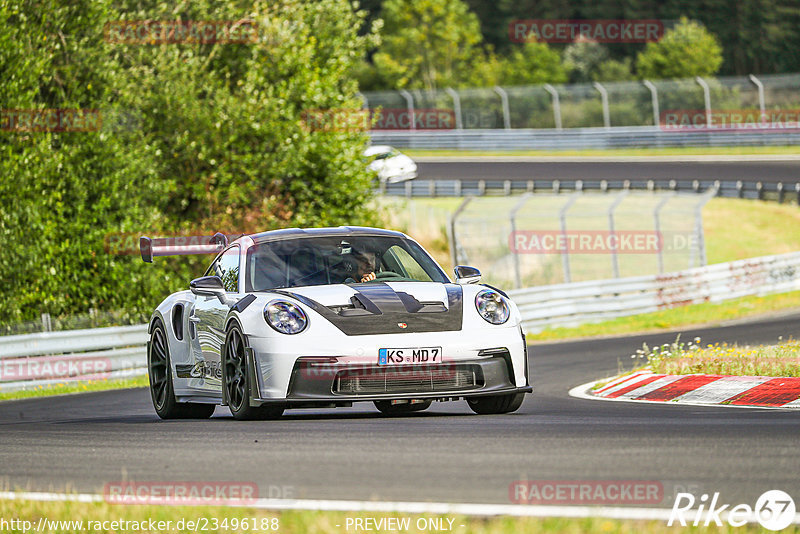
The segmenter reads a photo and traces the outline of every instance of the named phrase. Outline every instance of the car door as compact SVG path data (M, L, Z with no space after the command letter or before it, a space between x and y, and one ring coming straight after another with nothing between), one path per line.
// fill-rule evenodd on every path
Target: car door
M230 308L216 297L209 297L197 295L193 312L190 320L195 324L201 359L195 367L195 376L203 379L201 389L221 391L222 368L221 363L221 351L225 341L225 321ZM240 245L233 245L221 253L215 260L207 272L205 276L219 276L222 280L227 293L232 295L239 292Z

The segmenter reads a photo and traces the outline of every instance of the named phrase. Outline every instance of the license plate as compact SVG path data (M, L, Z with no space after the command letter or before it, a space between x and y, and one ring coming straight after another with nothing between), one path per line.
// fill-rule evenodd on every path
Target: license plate
M441 347L418 347L414 348L385 348L379 349L378 365L402 365L422 363L440 363L442 360L442 352Z

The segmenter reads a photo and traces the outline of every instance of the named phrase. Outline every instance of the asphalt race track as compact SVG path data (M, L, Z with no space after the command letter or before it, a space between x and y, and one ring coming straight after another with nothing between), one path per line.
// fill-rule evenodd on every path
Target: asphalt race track
M645 341L650 344L674 341L675 333L532 346L531 369L536 391L515 415L474 416L463 402L435 404L429 411L406 417L384 418L367 403L350 409L292 411L280 421L236 422L220 407L215 418L205 421L159 421L151 406L146 388L0 403L0 484L11 489L101 493L105 483L123 480L148 481L255 481L262 496L335 499L509 503L508 485L517 480L641 480L662 482L664 489L663 507L671 507L674 491L721 492L720 503L752 503L765 490L780 489L792 495L800 495L800 457L797 452L800 429L800 412L594 401L571 398L567 392L572 387L616 372L619 362L630 367L630 354ZM700 335L704 342L767 342L797 334L800 313L767 320L685 332L683 340ZM289 493L276 494L278 487L289 488Z
M542 159L527 161L489 161L477 159L464 161L452 160L448 161L419 158L418 165L419 179L508 180L649 180L674 179L679 182L691 182L695 180L706 180L791 183L800 182L800 160L775 161L771 160L747 161L665 161L661 159L653 161L590 160L576 161L568 158L548 160Z

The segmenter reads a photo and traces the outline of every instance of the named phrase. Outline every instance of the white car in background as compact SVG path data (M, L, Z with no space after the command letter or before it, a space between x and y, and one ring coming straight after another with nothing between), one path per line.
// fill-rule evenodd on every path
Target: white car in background
M383 145L374 145L367 148L363 154L368 162L368 169L372 170L376 172L381 182L394 183L410 180L417 177L417 165L412 159L391 146Z

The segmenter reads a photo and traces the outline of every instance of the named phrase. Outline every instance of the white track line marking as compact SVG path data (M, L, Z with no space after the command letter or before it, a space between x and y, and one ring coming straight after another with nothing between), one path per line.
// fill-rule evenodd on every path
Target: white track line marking
M668 521L673 510L664 508L610 507L490 504L415 502L320 500L273 499L258 499L253 502L238 504L228 504L224 506L276 510L291 510L395 513L418 514L455 515L484 517L495 516L587 518L603 518L623 520L657 520ZM71 494L28 492L0 492L0 499L54 502L78 502L91 503L104 501L103 496L91 494ZM692 510L684 516L687 521L693 521L698 510ZM795 514L794 523L800 524L800 514ZM723 513L720 518L726 521L727 514ZM748 521L757 522L754 517Z
M782 407L795 408L800 408L800 399L782 405Z

